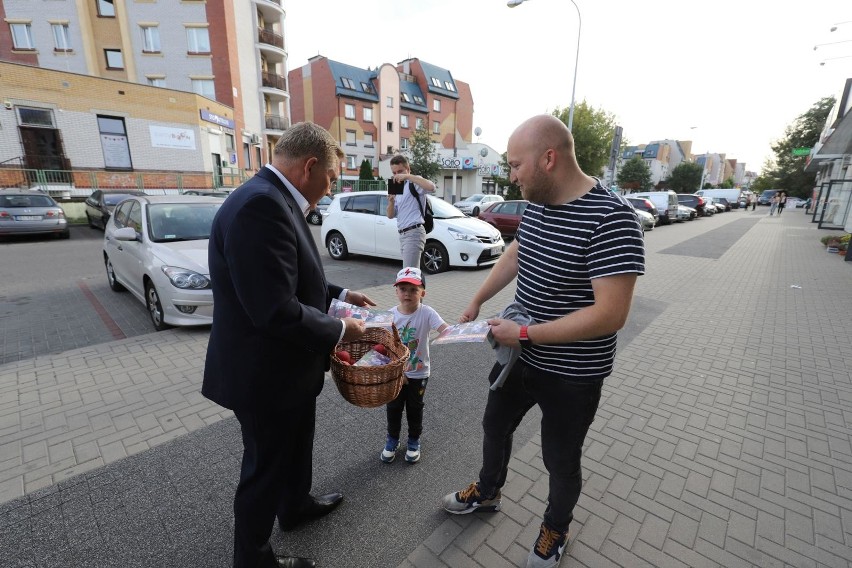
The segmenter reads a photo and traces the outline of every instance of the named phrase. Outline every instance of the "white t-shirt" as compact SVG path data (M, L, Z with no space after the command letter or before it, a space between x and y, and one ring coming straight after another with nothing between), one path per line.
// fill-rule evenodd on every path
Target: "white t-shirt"
M413 187L420 197L426 194L424 190L412 182L406 181L403 193L395 197L394 202L398 231L419 223L423 223L422 207L424 203L419 199L415 199L409 188Z
M394 321L403 344L407 346L410 352L409 358L404 369L407 378L418 379L428 378L430 373L430 362L429 335L431 330L436 330L446 323L434 309L422 303L413 314L402 314L396 306L390 309L394 316Z

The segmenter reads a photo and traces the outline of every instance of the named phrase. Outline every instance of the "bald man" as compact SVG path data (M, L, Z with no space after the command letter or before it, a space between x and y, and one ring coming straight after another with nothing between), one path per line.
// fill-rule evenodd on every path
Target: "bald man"
M475 294L459 320L476 320L482 304L517 278L516 300L525 308L532 321L527 327L505 319L488 320L497 343L523 350L501 388L489 391L484 417L483 463L476 483L443 497L442 508L453 514L499 510L511 455L513 433L526 413L536 404L541 408L542 457L549 476L549 496L540 533L529 554L527 566L533 568L553 567L559 563L568 540L568 531L582 487L581 457L583 442L597 410L603 381L611 373L616 351L616 334L628 317L637 276L644 273L644 247L642 230L636 214L626 200L605 188L598 179L585 174L576 161L573 136L562 122L548 114L527 119L509 138L507 156L511 179L530 203L523 216L516 237ZM498 362L488 377L493 384L503 367Z

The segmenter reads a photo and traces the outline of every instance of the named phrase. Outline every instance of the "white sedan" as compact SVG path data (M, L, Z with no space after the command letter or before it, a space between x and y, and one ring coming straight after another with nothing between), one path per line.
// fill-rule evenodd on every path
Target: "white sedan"
M103 246L103 255L109 287L114 291L128 290L147 307L154 328L158 331L174 326L208 325L212 323L213 299L208 266L208 242L214 216L223 202L222 198L181 195L141 196L132 196L119 203L106 225Z
M454 204L454 206L464 213L476 218L481 211L488 207L491 203L504 200L502 196L490 194L474 194Z
M386 217L387 193L382 191L364 191L337 194L328 208L322 222L321 236L330 256L336 260L344 260L351 254L357 254L401 260L399 237L396 220ZM422 259L422 269L429 274L442 272L451 267L473 267L493 265L503 253L505 244L498 230L484 221L466 216L457 209L441 199L429 196L434 216L434 228L428 235Z

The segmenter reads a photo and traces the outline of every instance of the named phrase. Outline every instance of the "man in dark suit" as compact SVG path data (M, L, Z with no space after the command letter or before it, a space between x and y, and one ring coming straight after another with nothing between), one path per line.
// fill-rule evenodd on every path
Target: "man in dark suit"
M302 522L328 514L343 498L339 492L317 497L310 495L316 399L322 388L332 349L341 340L357 339L364 334L364 322L353 318L335 319L326 313L333 297L361 306L376 305L365 295L327 283L317 248L305 218L337 178L342 151L327 131L312 123L299 123L286 130L275 146L272 161L225 200L214 221L209 244L209 263L214 299L214 314L205 367L202 394L234 412L241 426L244 448L240 479L234 501L235 528L234 568L314 567L313 559L275 556L268 540L277 516L281 530L290 530Z

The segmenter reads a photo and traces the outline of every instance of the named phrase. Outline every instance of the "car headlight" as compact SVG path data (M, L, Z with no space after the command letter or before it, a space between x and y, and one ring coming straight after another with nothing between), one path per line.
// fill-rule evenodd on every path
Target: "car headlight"
M169 279L172 285L181 289L205 289L210 287L210 280L205 276L196 272L181 268L169 266L163 266L162 270Z
M448 227L448 231L454 239L478 243L482 242L474 235L452 228Z

